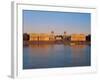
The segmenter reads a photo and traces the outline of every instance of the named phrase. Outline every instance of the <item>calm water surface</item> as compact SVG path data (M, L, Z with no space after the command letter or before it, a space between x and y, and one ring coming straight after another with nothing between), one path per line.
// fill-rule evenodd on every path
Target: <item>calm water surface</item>
M23 69L29 69L44 68L49 68L64 67L68 67L83 66L90 66L91 61L90 57L91 53L90 55L91 47L88 45L76 45L72 46L66 45L60 44L62 45L31 45L23 48Z

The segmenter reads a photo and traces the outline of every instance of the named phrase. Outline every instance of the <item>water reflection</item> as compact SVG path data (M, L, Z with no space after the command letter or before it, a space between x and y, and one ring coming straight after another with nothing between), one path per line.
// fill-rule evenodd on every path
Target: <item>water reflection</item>
M50 47L52 45L29 45L29 47L34 48L44 48L45 49Z
M62 67L67 67L82 66L89 66L90 64L90 53L91 47L87 45L66 45L60 44L58 45L30 45L26 47L23 48L23 69L27 69L42 68L47 68Z
M72 53L71 51L73 60L73 65L77 65L78 67L78 65L82 66L86 65L89 66L90 64L90 46L86 45L78 45L74 46L71 46L71 49ZM79 65L79 63L80 63L80 64Z

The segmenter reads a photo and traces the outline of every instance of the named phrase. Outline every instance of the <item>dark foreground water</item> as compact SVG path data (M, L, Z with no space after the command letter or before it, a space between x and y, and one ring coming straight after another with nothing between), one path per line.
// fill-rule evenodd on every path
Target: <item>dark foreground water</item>
M74 45L72 46L60 44L61 45L31 45L23 48L23 69L29 69L44 68L49 68L64 67L70 67L85 66L90 66L91 60L91 47L88 45Z

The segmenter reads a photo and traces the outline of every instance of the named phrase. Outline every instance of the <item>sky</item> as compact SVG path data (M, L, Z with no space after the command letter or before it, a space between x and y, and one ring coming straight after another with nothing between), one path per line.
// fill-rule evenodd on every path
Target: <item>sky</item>
M26 33L51 33L49 32L54 31L55 34L63 34L65 30L67 33L68 34L73 34L77 33L90 34L91 30L91 14L89 13L84 13L68 12L62 12L46 11L41 11L27 10L23 10L23 32Z

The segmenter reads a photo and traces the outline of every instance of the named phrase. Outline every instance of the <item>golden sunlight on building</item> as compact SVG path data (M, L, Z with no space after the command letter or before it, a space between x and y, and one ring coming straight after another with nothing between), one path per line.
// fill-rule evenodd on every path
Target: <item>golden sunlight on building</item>
M72 34L71 37L71 41L86 41L86 36L83 34Z
M39 41L49 41L49 35L47 34L41 33L43 34L39 34Z
M35 33L29 33L30 39L28 40L33 41L37 41L38 39L38 37L39 35Z
M28 40L33 41L48 41L49 39L49 35L48 34L40 33L42 34L33 33L29 33L30 39Z

